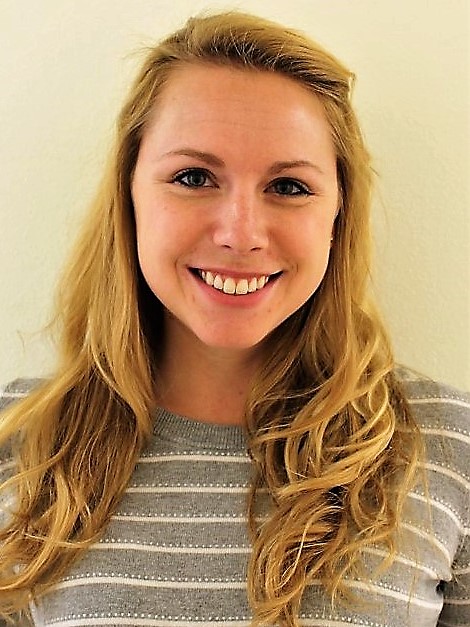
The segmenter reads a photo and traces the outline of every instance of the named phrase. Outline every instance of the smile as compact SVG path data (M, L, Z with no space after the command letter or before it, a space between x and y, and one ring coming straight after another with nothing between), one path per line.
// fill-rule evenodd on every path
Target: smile
M271 278L279 276L280 272L274 275L264 275L259 277L233 278L229 276L223 277L219 274L214 274L211 272L198 269L197 272L201 279L208 285L226 294L235 295L244 295L258 291L264 288Z

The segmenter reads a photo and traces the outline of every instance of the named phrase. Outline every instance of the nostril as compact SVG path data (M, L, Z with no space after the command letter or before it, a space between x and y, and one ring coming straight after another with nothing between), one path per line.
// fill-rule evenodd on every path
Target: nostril
M236 217L225 216L225 214L215 228L213 234L213 240L216 245L223 248L238 252L245 252L258 251L266 248L269 240L266 228L263 224L263 220L259 217L256 219L244 212L243 216L238 214Z

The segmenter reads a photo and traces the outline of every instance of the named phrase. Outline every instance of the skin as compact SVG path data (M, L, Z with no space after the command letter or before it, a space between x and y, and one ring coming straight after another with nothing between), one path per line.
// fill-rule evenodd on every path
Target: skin
M338 201L336 158L331 132L319 99L291 79L277 74L200 64L183 66L173 73L144 133L132 181L132 195L135 209L139 263L147 283L165 307L165 334L161 365L161 386L157 401L170 410L201 420L222 423L241 423L249 381L269 345L269 334L313 295L326 271ZM237 279L274 275L262 290L246 295L227 295L204 284L197 272L197 268Z

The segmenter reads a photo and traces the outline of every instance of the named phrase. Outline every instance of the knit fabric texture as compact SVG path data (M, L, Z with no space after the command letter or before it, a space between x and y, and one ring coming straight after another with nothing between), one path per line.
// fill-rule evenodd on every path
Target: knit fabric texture
M90 548L56 587L37 600L32 609L35 626L57 625L62 627L127 625L163 627L249 627L251 616L246 594L247 565L251 549L247 530L246 507L252 469L242 428L203 423L159 409L156 415L153 438L141 455L124 497L100 541ZM304 590L301 612L302 625L333 627L356 625L375 627L443 627L470 626L470 396L406 373L404 383L413 412L425 438L428 493L417 487L409 494L401 526L399 552L391 567L374 580L348 580L348 584L364 603L362 609L333 608L319 581L315 581ZM0 403L5 405L27 394L34 382L20 379L4 389ZM365 572L372 572L386 554L378 545L363 552ZM15 466L7 451L0 452L0 482L12 473Z

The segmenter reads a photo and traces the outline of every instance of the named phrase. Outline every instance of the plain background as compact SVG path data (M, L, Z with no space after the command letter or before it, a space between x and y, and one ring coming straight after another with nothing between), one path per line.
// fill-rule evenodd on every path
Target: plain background
M113 130L114 119L140 58L136 51L158 39L201 10L241 8L303 30L333 52L358 75L355 102L378 175L374 214L376 241L374 288L390 329L399 360L435 378L470 390L470 2L466 0L258 0L229 3L179 0L0 0L0 295L0 383L21 376L48 375L54 363L54 350L45 336L38 333L49 319L56 280L85 210L95 190Z

